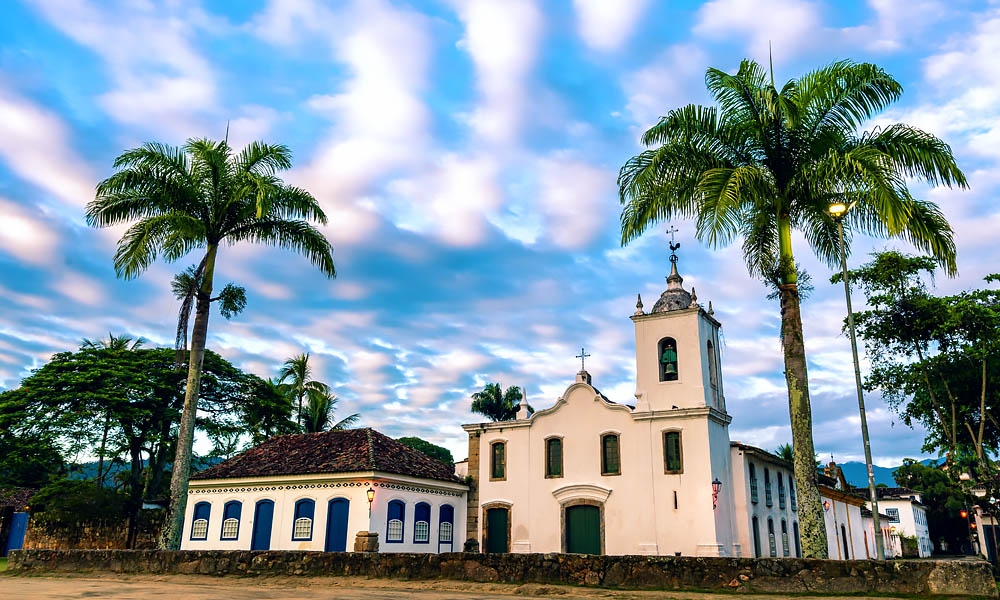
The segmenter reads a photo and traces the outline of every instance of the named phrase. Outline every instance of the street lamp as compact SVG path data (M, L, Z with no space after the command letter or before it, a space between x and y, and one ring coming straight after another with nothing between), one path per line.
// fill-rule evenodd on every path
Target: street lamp
M868 484L872 506L874 533L877 560L885 560L885 554L884 545L881 533L877 495L874 479L874 474L862 385L856 339L846 258L846 254L843 229L843 218L851 206L839 202L829 205L829 214L837 222L840 245L840 254L844 284L850 337L857 394L860 413L862 434L868 478Z
M712 482L712 486L713 494L712 492L713 502L713 510L717 508L717 501L719 493L722 487L722 482L718 478L714 478Z
M375 494L375 490L370 486L366 493L367 494L367 498L369 505L369 516L371 516L372 505L374 498Z

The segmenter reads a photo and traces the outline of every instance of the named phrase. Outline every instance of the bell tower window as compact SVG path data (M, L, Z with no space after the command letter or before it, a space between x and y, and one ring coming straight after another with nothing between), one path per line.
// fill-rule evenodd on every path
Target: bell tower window
M674 381L678 379L677 343L673 338L668 337L660 340L658 344L659 370L659 379L661 382L668 381Z
M712 341L707 341L707 352L709 376L709 381L713 404L718 407L720 403L719 400L719 381L717 357L715 348Z

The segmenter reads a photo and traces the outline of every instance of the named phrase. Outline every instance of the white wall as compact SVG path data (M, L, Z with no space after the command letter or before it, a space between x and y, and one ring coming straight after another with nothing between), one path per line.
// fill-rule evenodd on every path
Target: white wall
M879 499L879 509L884 515L887 509L895 509L899 515L899 522L879 523L885 528L894 528L897 535L916 536L920 557L929 557L933 551L933 545L930 539L925 507L908 499Z
M187 550L246 550L251 548L255 504L262 499L275 502L271 529L270 550L324 551L326 542L326 531L329 500L345 497L349 502L347 550L352 551L356 534L360 531L375 531L379 533L380 552L438 552L439 509L442 504L451 504L454 508L454 550L461 550L460 532L464 530L466 514L466 494L464 485L392 475L370 473L368 477L358 474L273 477L256 479L192 481L186 510L181 548ZM311 540L292 540L295 502L308 498L316 502ZM386 507L393 498L406 502L404 543L386 543ZM430 544L416 544L412 543L415 505L422 500L431 505ZM221 540L224 505L231 500L243 502L237 540ZM207 540L191 540L191 533L195 504L209 501L211 508ZM376 490L370 517L367 496L369 486ZM446 547L440 551L452 551Z
M860 498L857 503L844 501L839 493L828 492L825 488L820 487L821 499L824 506L824 514L828 543L829 558L840 560L863 560L875 556L874 542L870 537L860 511ZM846 554L842 534L846 530L847 537Z
M781 529L782 520L786 522L788 537L788 557L796 557L795 526L798 521L798 510L792 508L790 483L792 476L792 470L752 449L742 448L734 444L731 452L734 477L734 485L739 485L737 493L738 500L735 512L736 532L744 556L751 557L755 555L752 530L752 519L756 515L759 524L761 552L762 558L770 556L767 521L769 517L774 522L776 556L785 557ZM756 503L752 500L749 470L750 463L755 464L758 492L758 499ZM770 472L772 495L772 506L767 507L764 471L765 467ZM778 484L778 473L784 482L785 501L783 509L781 505Z

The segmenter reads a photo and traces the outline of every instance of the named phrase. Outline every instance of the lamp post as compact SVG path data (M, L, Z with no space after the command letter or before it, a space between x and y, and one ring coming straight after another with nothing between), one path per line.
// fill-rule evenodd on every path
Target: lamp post
M367 498L369 505L369 516L371 516L372 506L375 494L375 490L370 486L366 493L367 494Z
M717 508L717 501L719 493L722 487L722 482L718 478L714 478L712 482L712 486L713 494L712 492L713 502L713 510Z
M850 290L843 229L843 219L850 207L843 203L832 203L829 208L829 213L837 223L840 243L840 254L846 301L848 322L857 394L860 413L861 426L869 488L872 507L876 556L878 560L885 560L885 552L881 529L877 497L867 421L863 395Z

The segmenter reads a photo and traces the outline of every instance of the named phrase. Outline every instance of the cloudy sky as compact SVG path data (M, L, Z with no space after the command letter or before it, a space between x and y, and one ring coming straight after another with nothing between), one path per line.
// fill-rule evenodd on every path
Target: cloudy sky
M1000 174L1000 3L959 0L715 0L707 3L643 0L249 1L245 2L40 0L5 3L0 39L0 389L11 388L55 352L76 348L81 339L128 333L161 345L172 344L177 306L167 286L173 274L197 260L157 264L136 281L116 280L111 260L120 230L91 230L81 217L97 182L111 174L115 156L148 140L180 145L190 137L222 138L227 130L236 147L257 138L290 146L296 166L284 178L310 191L326 209L339 277L328 281L299 256L259 246L224 247L216 281L234 281L248 288L248 310L231 322L213 314L208 346L246 370L268 378L291 355L311 351L319 379L331 384L341 399L339 414L361 413L362 422L394 436L416 435L450 448L459 460L467 455L461 424L480 420L468 411L469 395L491 381L524 387L534 408L549 407L573 379L584 346L595 385L614 401L634 401L633 312L637 292L652 305L668 271L665 223L624 249L619 244L616 171L639 148L638 135L671 107L707 101L703 77L708 66L734 71L744 56L766 63L771 45L776 79L783 81L836 59L877 62L900 80L906 93L878 122L903 121L926 129L950 142L972 185L969 191L913 187L918 195L938 202L956 231L960 277L937 280L942 294L978 286L995 267ZM747 277L738 246L710 249L695 241L691 224L677 221L681 274L723 323L723 370L732 438L771 449L790 439L778 330L779 314L763 285ZM862 458L848 340L838 331L845 312L843 292L797 236L797 256L813 277L817 290L803 308L818 452L843 461ZM923 432L907 429L874 394L868 397L875 462L887 466L919 453ZM870 251L898 244L859 239L850 262L858 266Z

